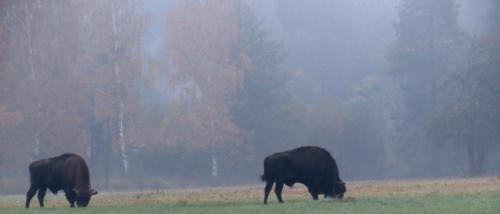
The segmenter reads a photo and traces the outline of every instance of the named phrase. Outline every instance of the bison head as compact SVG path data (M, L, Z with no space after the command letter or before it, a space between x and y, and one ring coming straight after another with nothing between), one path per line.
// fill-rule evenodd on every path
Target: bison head
M338 182L336 182L334 186L334 190L335 194L338 199L342 199L344 195L344 194L346 191L346 187L344 182L340 181Z
M88 206L90 200L92 195L96 195L98 192L93 189L90 189L90 188L86 190L79 190L75 189L73 190L76 194L76 203L78 207L84 207Z

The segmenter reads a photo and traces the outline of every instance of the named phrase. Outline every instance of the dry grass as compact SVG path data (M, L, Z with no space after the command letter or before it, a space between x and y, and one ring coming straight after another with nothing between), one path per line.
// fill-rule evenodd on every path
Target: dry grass
M354 202L357 198L376 197L438 195L450 195L466 193L472 193L496 191L500 191L500 177L490 177L488 178L425 180L387 181L375 181L347 182L346 202ZM101 193L93 198L91 202L92 206L150 205L159 204L194 204L217 203L225 203L247 201L261 201L263 197L263 185L256 186L246 186L214 188L164 191L156 192L125 192ZM303 185L297 185L293 188L285 188L283 196L285 200L311 199L308 193ZM0 208L6 208L23 207L24 201L24 196L5 196L0 198ZM57 196L48 194L46 204L49 207L67 207L68 205L62 193ZM35 195L31 203L31 207L38 207L38 202ZM276 200L272 192L270 200Z
M349 185L349 195L355 197L387 196L411 196L434 195L450 195L468 193L474 193L494 191L500 190L500 177L491 177L487 178L459 179L421 180L399 181L389 181L379 182L375 181L371 182L355 182L351 185Z

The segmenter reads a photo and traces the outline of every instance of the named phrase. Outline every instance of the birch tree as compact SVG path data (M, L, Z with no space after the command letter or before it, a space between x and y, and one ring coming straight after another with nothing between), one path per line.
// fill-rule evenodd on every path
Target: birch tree
M120 154L121 164L125 176L129 176L129 168L128 145L134 141L129 131L133 129L133 122L137 96L137 82L142 71L142 39L144 24L144 18L142 14L142 0L114 0L103 2L92 2L89 12L84 19L88 25L89 32L85 32L91 41L85 51L91 57L87 60L88 66L87 80L91 86L86 91L96 105L89 110L95 114L95 122L103 123L108 120L112 121L106 131L112 133L112 139L116 142L117 150Z
M134 89L134 83L140 74L142 67L142 51L141 46L144 21L140 14L142 9L142 1L113 0L108 2L111 23L109 35L109 39L111 46L109 50L109 62L112 66L113 76L112 90L113 104L114 108L117 133L116 138L118 145L123 169L126 177L129 177L129 161L127 147L128 144L133 142L133 140L128 132L132 127L128 128L125 124L133 124L131 116L133 111Z
M35 103L36 109L35 111L36 117L34 124L33 143L33 152L32 159L35 159L39 157L40 149L40 125L42 106L42 101L40 84L39 75L35 68L36 66L34 60L34 51L32 34L33 32L32 26L33 18L33 8L34 4L29 1L24 1L24 19L25 35L27 47L27 59L29 67L29 73L35 99Z

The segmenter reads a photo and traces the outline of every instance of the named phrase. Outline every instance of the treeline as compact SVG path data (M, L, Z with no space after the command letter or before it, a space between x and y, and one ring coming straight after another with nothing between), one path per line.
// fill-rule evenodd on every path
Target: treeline
M494 163L498 159L500 108L500 95L498 85L500 81L500 47L499 26L500 2L491 0L489 15L485 20L484 32L467 33L457 20L459 9L455 1L451 0L441 1L416 1L406 0L401 3L399 10L399 21L395 24L396 38L388 53L388 74L396 80L401 107L395 112L398 141L407 143L410 147L398 149L415 149L412 158L428 161L417 165L418 168L429 168L441 176L446 176L458 169L459 175L477 175L498 173L498 167L487 168L488 163ZM452 155L456 155L454 162L445 161ZM455 154L449 152L458 149Z
M316 1L309 3L279 0L261 3L273 11L264 19L257 15L255 4L242 0L203 1L199 0L174 1L165 12L164 54L147 54L144 47L145 33L151 24L140 0L80 1L75 0L55 1L6 0L0 2L0 177L5 182L27 176L27 167L30 161L67 152L79 153L88 160L97 188L161 188L184 185L256 183L262 170L262 160L268 154L306 144L323 146L331 151L346 179L369 179L477 175L499 173L499 169L492 164L499 160L498 144L500 125L500 4L493 0L486 30L469 35L457 20L459 8L455 1L402 0L398 8L398 17L394 25L395 39L391 28L379 31L367 27L391 20L341 13L341 8L358 8L357 3L349 1ZM269 28L268 22L280 23L280 30Z

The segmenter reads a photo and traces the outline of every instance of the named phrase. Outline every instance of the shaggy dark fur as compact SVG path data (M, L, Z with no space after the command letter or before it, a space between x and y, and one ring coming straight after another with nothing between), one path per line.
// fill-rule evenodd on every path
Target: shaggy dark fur
M30 201L38 190L38 198L40 206L44 207L44 199L47 188L48 189L55 194L60 190L64 190L66 198L72 207L75 207L75 201L78 207L86 207L90 200L91 196L98 193L90 187L89 170L83 158L75 154L64 154L59 156L32 162L29 167L30 177L30 187L27 193L25 207L29 208Z
M313 146L304 146L288 151L276 153L266 157L264 161L264 173L261 177L262 181L266 181L264 201L266 205L269 193L274 183L276 183L275 192L279 202L283 202L281 195L284 184L291 187L295 183L303 183L308 189L314 201L317 200L319 194L324 194L325 197L335 197L342 199L346 190L345 183L339 177L339 173L338 168L334 159L329 152L322 148Z

